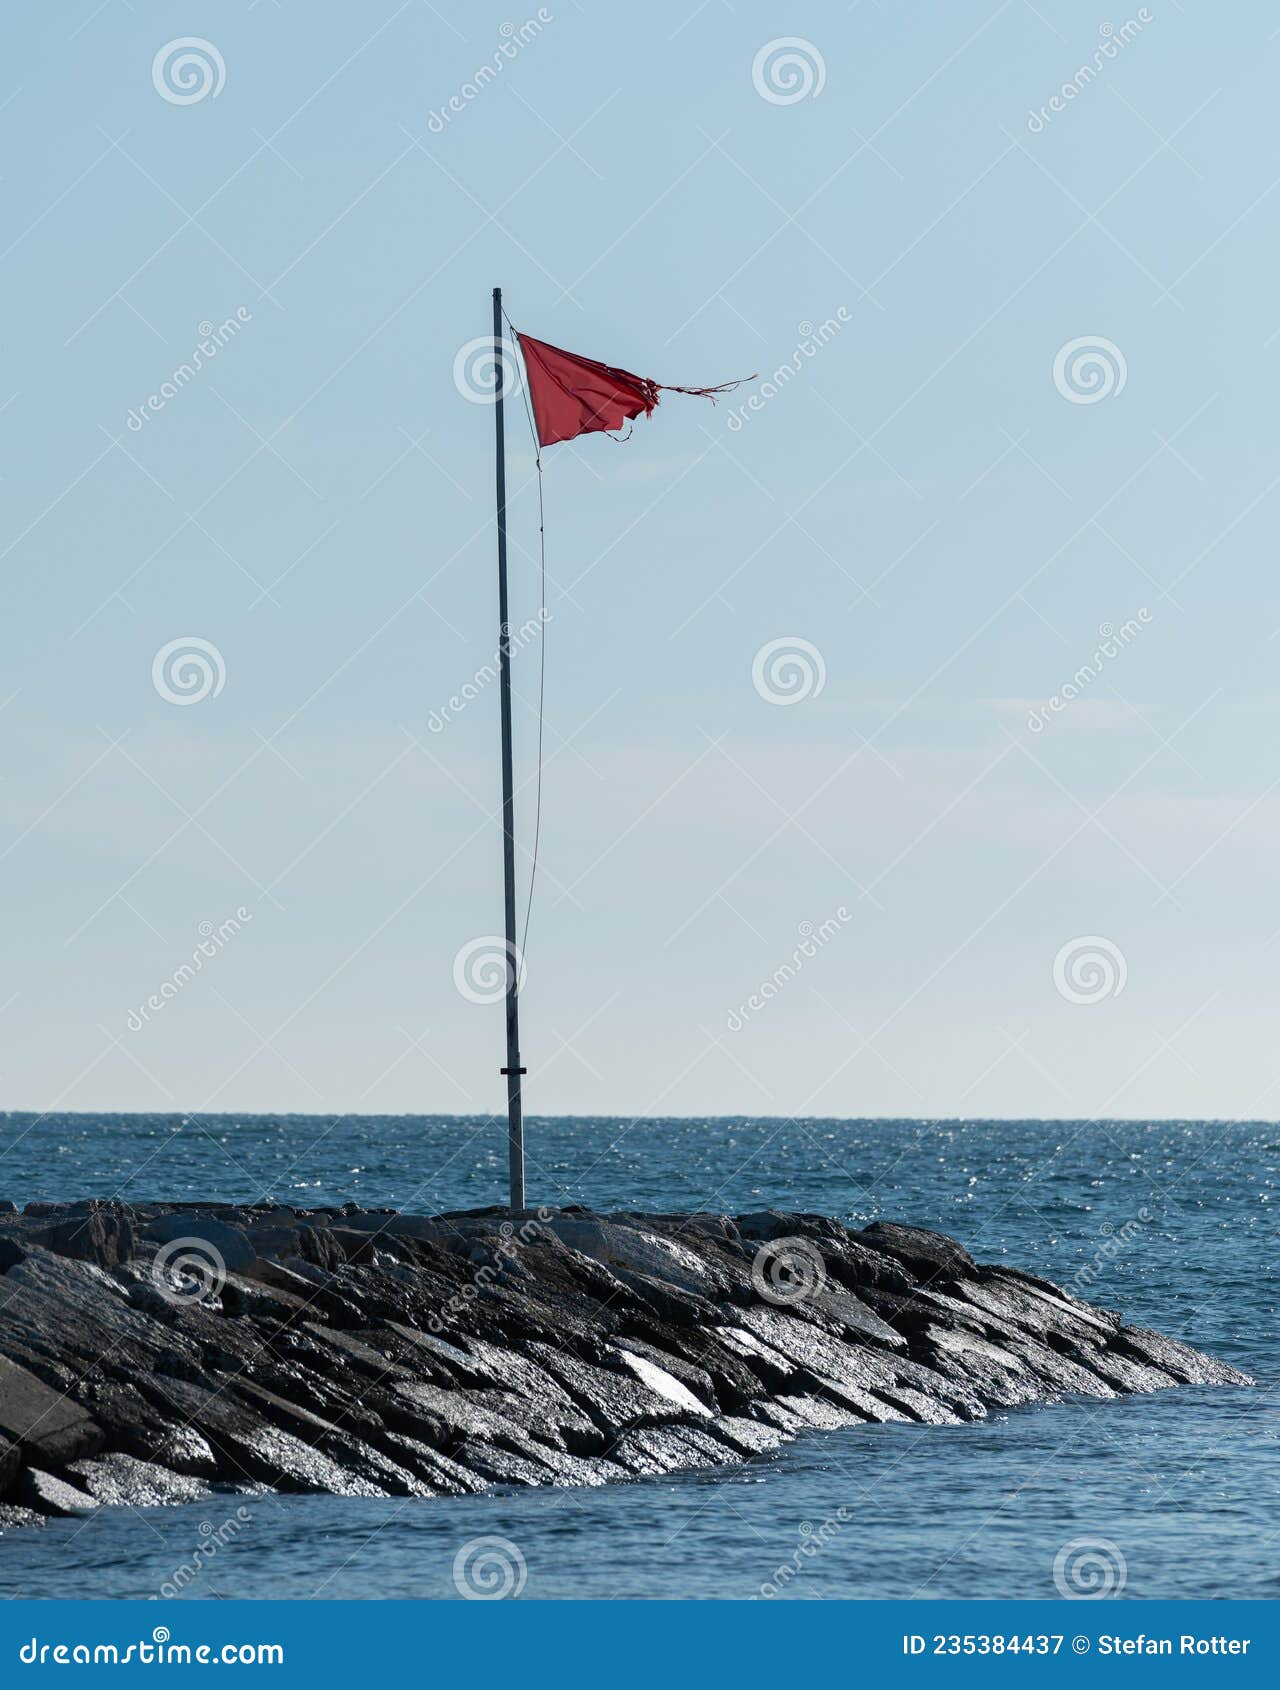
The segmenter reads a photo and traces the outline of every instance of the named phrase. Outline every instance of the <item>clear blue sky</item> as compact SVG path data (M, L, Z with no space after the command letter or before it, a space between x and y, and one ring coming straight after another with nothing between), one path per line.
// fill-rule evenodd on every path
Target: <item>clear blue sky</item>
M535 11L478 4L69 4L7 7L4 81L3 648L1 1099L9 1108L487 1110L500 1104L501 1013L454 988L455 954L501 925L494 688L433 735L429 717L491 658L495 635L491 412L456 390L454 355L486 330L492 284L531 333L673 383L709 383L791 362L807 323L841 325L740 428L731 407L671 397L625 446L597 437L546 453L550 597L543 864L523 1002L532 1112L1215 1116L1276 1114L1277 528L1276 53L1270 8L1155 4L1119 44L1126 17L1059 1L797 7L559 4L447 124L429 122ZM521 414L511 417L515 613L537 611L531 454ZM752 684L757 652L796 636L821 654L822 690L779 707ZM221 690L177 706L152 682L155 654L184 636L212 644ZM191 34L213 43L204 98L166 98L161 48ZM127 419L238 309L235 334L139 428ZM129 1017L191 958L202 927L240 926L136 1031ZM1038 732L1028 722L1093 658L1102 625L1138 627ZM535 644L517 662L518 778L532 773ZM1076 939L1105 939L1101 1001L1054 960ZM1059 349L1101 339L1106 391L1073 389ZM795 84L752 65L783 30L805 41ZM785 979L803 923L838 928ZM782 969L782 986L733 1031L733 1014Z

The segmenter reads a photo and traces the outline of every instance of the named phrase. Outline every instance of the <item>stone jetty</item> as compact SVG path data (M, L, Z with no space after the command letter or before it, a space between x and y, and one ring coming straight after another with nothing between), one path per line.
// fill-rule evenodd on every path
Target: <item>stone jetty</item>
M139 1507L199 1500L212 1492L304 1492L427 1498L512 1485L587 1485L751 1461L801 1433L885 1422L951 1424L1017 1406L1206 1384L1251 1384L1237 1369L1012 1267L979 1265L955 1240L917 1227L879 1222L855 1232L824 1216L768 1211L737 1216L486 1210L427 1217L348 1206L316 1209L94 1201L0 1206L0 1527L121 1503Z

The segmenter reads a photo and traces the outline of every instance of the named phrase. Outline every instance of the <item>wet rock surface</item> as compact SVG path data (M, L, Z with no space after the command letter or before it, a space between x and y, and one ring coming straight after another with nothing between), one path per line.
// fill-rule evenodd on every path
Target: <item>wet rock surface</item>
M105 1505L147 1507L200 1500L215 1490L410 1497L471 1494L498 1485L584 1485L749 1461L804 1432L880 1422L954 1425L1006 1407L1194 1385L1251 1383L1236 1369L1024 1272L978 1264L958 1242L927 1230L882 1221L855 1233L824 1216L765 1211L739 1217L487 1210L426 1217L363 1209L91 1202L0 1207L0 1530Z

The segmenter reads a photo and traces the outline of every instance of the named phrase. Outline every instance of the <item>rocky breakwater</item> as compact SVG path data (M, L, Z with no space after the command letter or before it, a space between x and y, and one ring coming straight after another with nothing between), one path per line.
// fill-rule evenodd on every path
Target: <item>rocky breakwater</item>
M584 1485L748 1461L802 1432L878 1422L955 1423L1019 1405L1204 1384L1250 1384L1238 1370L1018 1270L977 1264L958 1242L924 1229L880 1222L855 1232L819 1215L600 1215L581 1209L415 1216L348 1206L315 1210L90 1202L0 1208L0 1524L26 1524L115 1502L143 1506L198 1500L214 1489L434 1497L509 1485Z

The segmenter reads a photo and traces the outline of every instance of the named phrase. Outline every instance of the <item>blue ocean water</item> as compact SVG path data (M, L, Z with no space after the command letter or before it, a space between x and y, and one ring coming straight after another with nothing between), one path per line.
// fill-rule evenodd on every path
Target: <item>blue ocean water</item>
M813 1434L746 1468L585 1490L520 1491L463 1500L391 1501L259 1496L160 1510L116 1510L0 1536L0 1596L143 1597L182 1587L184 1597L456 1597L454 1559L478 1538L501 1537L504 1562L526 1597L1055 1597L1054 1562L1098 1568L1105 1587L1121 1598L1275 1598L1280 1436L1276 1223L1280 1128L1268 1123L536 1118L530 1121L530 1202L616 1208L747 1210L767 1206L824 1212L856 1226L881 1216L937 1228L960 1238L979 1259L1021 1266L1229 1359L1257 1377L1251 1390L1185 1388L1144 1397L1015 1411L965 1427L884 1426ZM482 1117L0 1115L0 1196L19 1202L82 1196L327 1203L350 1199L426 1212L498 1202L505 1175L505 1123Z

